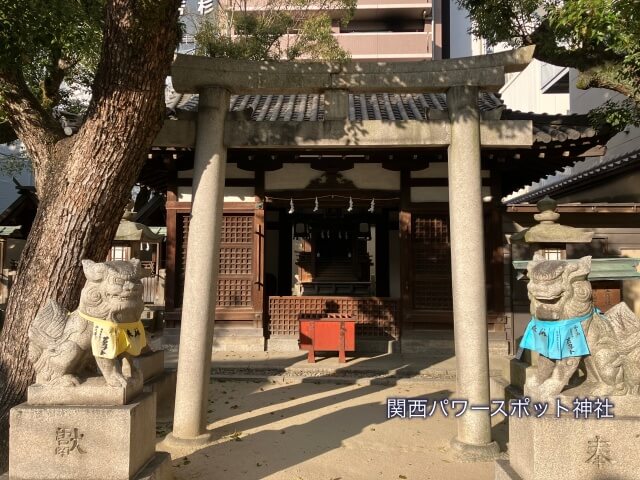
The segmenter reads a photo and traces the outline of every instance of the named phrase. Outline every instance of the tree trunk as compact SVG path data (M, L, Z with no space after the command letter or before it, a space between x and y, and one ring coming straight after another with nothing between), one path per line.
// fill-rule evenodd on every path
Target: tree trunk
M27 358L28 347L27 334L31 322L39 309L51 297L70 310L75 308L84 279L80 261L85 258L100 262L105 259L131 191L144 162L151 142L161 127L164 114L164 82L169 69L179 32L177 18L179 0L140 1L136 0L110 0L107 5L101 58L94 83L93 96L84 125L76 135L57 143L53 153L47 160L44 172L36 172L36 176L45 180L38 186L39 208L19 264L16 281L10 292L4 325L0 337L0 473L8 467L8 411L24 399L27 387L33 380L33 369Z

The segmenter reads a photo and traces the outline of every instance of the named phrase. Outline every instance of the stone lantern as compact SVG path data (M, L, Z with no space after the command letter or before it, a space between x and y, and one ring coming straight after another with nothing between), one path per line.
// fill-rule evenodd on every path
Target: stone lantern
M532 250L532 255L538 252L542 253L547 259L554 260L566 259L567 244L589 244L592 240L594 233L577 228L556 223L561 215L556 212L558 202L547 196L536 203L539 213L534 215L534 219L540 223L523 230L511 236L511 243L515 244L522 243L530 245Z

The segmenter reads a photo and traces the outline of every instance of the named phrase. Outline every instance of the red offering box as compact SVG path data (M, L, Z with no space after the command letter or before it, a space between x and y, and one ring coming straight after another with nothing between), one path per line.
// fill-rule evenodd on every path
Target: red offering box
M299 322L300 338L299 343L301 349L309 350L308 359L309 363L315 363L315 351L339 351L339 361L343 364L346 360L345 352L355 350L355 319L349 315L339 314L327 314L326 317L317 319L307 318L300 318Z

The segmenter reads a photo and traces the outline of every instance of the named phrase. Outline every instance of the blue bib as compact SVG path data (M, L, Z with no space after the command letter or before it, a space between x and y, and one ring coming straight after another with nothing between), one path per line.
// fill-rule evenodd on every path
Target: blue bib
M554 321L540 320L534 317L530 321L525 331L520 344L520 348L526 348L537 352L550 359L558 360L569 357L577 357L591 354L587 343L586 336L582 327L582 322L592 317L595 312L591 312L582 316L563 320Z

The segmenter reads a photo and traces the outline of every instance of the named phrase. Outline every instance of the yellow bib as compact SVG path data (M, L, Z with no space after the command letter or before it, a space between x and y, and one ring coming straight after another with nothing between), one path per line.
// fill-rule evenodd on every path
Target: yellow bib
M125 352L137 357L146 345L146 337L144 327L141 320L135 322L125 323L119 323L90 316L78 310L78 315L84 319L93 323L92 342L91 341L93 355L100 358L113 359Z

